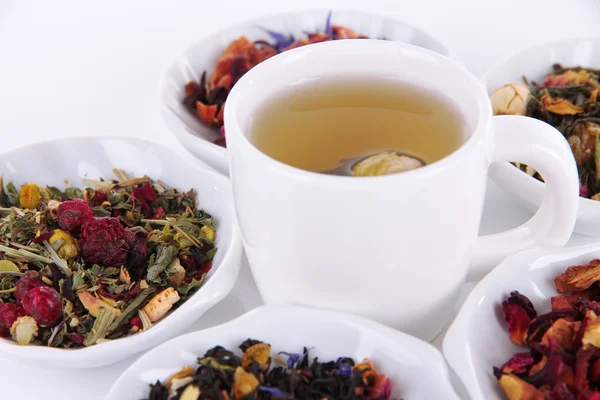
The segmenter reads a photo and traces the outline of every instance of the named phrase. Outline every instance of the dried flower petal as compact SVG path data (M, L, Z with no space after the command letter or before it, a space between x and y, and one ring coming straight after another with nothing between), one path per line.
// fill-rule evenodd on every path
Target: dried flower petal
M541 341L541 345L550 346L550 340L555 341L559 351L564 350L570 350L575 346L574 341L582 322L569 322L562 318L560 318L555 321L545 333Z
M502 303L505 322L509 330L509 334L512 341L517 344L524 345L526 342L527 332L530 321L535 318L537 314L530 300L516 291L511 293L510 297Z
M495 370L494 373L497 377L502 390L508 398L510 400L544 400L544 394L534 386L522 380L514 374L504 374L499 370Z
M528 371L531 366L536 362L531 352L525 352L523 353L517 353L512 356L510 360L500 367L501 371L507 374L522 374Z
M526 115L526 109L530 94L528 86L521 83L511 83L503 86L495 90L490 96L490 100L492 104L494 115Z
M575 105L568 100L563 98L555 98L551 97L547 92L546 94L542 95L540 99L543 107L550 112L555 114L562 115L574 115L584 112L583 108Z
M37 336L38 332L38 327L37 323L33 317L27 316L22 316L17 319L13 324L10 330L12 338L20 345L27 345Z
M557 292L560 293L570 294L588 289L592 284L600 280L600 260L596 259L586 265L576 266L571 266L562 274L555 278L555 283Z
M233 385L234 400L241 399L251 395L259 387L260 383L256 376L250 372L246 372L242 367L238 367L235 371Z

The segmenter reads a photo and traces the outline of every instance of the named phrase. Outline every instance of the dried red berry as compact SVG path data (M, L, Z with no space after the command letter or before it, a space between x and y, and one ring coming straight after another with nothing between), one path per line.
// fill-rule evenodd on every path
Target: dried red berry
M15 286L16 290L14 294L15 299L20 303L21 303L24 297L28 292L34 288L38 287L47 286L42 280L38 272L34 271L29 271L24 275L16 282Z
M136 231L126 230L127 240L129 247L129 251L128 264L131 266L141 266L145 264L147 260L147 234L143 231Z
M11 303L0 303L0 337L10 337L10 328L18 318L25 315L25 314L21 306Z
M150 204L154 201L157 197L156 193L150 183L146 183L146 184L140 187L134 188L132 192L132 198L137 201L141 202L142 209L147 219L152 216L152 212Z
M96 190L93 197L90 201L91 207L93 207L100 206L103 202L108 200L107 194L104 191Z
M52 327L58 324L62 317L63 311L61 297L55 289L50 287L36 287L29 291L24 297L22 302L23 308L26 314L34 318L39 325L45 327Z
M94 218L85 223L82 227L80 239L80 244L82 253L86 261L108 267L119 267L126 264L130 247L131 234L129 234L121 224L118 219L111 217L105 218Z
M57 214L57 219L60 227L72 234L79 234L81 230L82 225L88 221L94 218L94 213L87 203L81 199L75 199L73 200L65 201L58 207Z
M143 327L142 321L141 321L140 317L136 316L130 321L130 325L133 327L134 326L138 327L140 329L144 328Z
M530 300L516 291L511 293L511 296L506 300L502 304L504 314L504 318L509 331L510 338L514 343L522 345L526 344L527 331L531 320L535 318L537 314Z

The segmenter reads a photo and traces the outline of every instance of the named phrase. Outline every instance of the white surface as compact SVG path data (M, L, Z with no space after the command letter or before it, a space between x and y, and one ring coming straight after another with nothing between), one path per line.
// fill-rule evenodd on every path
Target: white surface
M598 35L600 11L597 0L580 0L566 4L564 0L510 0L500 1L458 0L450 2L435 0L369 0L278 2L272 0L216 2L189 0L170 2L155 0L106 1L101 3L59 0L53 1L0 0L0 131L3 151L53 137L88 135L128 135L156 141L180 151L182 147L166 130L156 109L156 90L161 74L173 60L195 41L234 22L260 16L266 13L328 6L369 10L407 21L440 37L456 52L465 66L478 76L494 63L519 50L541 43L566 37ZM3 387L3 397L64 399L66 394L71 398L102 399L112 383L135 358L130 358L117 364L92 370L57 370L25 365L3 359L0 365L0 381ZM226 322L261 303L247 266L243 266L239 279L231 294L194 324L192 330ZM533 213L490 183L480 233L492 233L508 229L526 221ZM589 243L597 239L575 235L569 244ZM558 24L563 29L552 29L549 24ZM225 6L234 10L225 12Z
M573 265L585 265L593 259L600 257L600 243L576 248L553 250L536 250L526 251L508 258L478 284L469 295L463 307L448 332L443 344L444 353L451 367L458 373L469 393L473 399L502 400L504 397L492 372L494 366L499 368L511 358L515 353L524 351L523 346L518 346L511 342L502 316L501 305L511 291L517 291L530 299L539 315L551 311L550 298L557 295L554 278Z
M199 120L196 114L182 104L185 94L184 86L191 80L200 81L202 71L208 71L208 79L223 50L230 43L241 36L245 36L250 40L270 40L269 36L262 28L291 35L296 38L303 37L305 33L323 29L329 12L326 8L319 10L304 11L293 13L269 15L241 24L230 26L198 41L186 50L164 73L159 86L159 109L165 124L187 150L217 170L227 175L229 170L227 149L212 143L218 136L217 132ZM346 11L336 11L332 13L331 23L350 27L358 33L373 38L385 37L389 40L409 43L430 49L446 56L450 56L448 48L440 42L426 33L405 23L383 16L360 12ZM333 65L340 68L340 64L336 61Z
M193 156L179 157L169 148L139 139L110 137L104 138L84 137L62 139L34 144L5 153L0 160L0 172L7 183L12 180L17 186L31 182L65 189L65 179L77 187L84 187L80 178L97 179L114 179L113 169L121 169L135 177L147 175L153 179L182 190L195 189L200 206L214 217L217 230L215 245L218 250L213 261L213 266L202 287L183 304L148 330L139 334L81 349L69 350L38 346L20 346L11 340L0 338L0 351L2 356L32 364L53 367L89 368L110 364L157 345L181 333L232 291L240 269L242 253L242 244L233 206L230 181L219 173L203 168Z
M570 147L558 131L537 120L516 116L492 117L489 97L477 79L457 63L432 51L400 42L371 40L339 40L294 49L264 61L241 78L230 93L225 110L225 124L235 205L247 256L258 286L266 304L288 303L356 313L426 340L434 338L446 323L470 264L474 267L473 275L480 278L507 255L522 249L541 246L565 246L573 229L577 208L578 178ZM329 81L333 79L350 79L355 75L370 80L385 78L385 82L415 82L426 90L450 93L469 130L469 138L463 146L443 159L409 172L378 177L352 178L311 173L276 161L255 148L248 138L252 119L277 94L302 81ZM544 172L550 190L544 205L531 221L515 230L477 240L489 163L513 159L521 160ZM437 276L425 285L415 285L415 281L424 280ZM533 153L527 150L534 146L539 150Z
M106 400L138 400L148 395L150 383L165 379L186 365L194 366L206 351L218 344L241 355L237 347L248 338L261 340L271 345L271 355L282 351L301 353L304 346L310 349L309 360L317 356L322 363L342 356L350 357L359 362L366 358L372 362L379 373L385 373L392 381L392 398L458 400L452 388L446 364L440 352L433 346L408 335L360 317L288 305L266 305L252 311L246 315L227 324L198 333L183 335L160 346L147 353L122 375L112 388Z
M565 66L600 66L600 37L577 40L564 40L540 45L523 51L510 57L491 68L481 79L489 94L506 83L521 82L524 75L531 81L543 82L545 75L551 71L551 66L557 62ZM544 197L545 187L543 183L518 170L508 163L495 165L489 173L499 185L518 198L531 209L536 209L541 203ZM580 198L575 232L600 237L600 203L590 199Z

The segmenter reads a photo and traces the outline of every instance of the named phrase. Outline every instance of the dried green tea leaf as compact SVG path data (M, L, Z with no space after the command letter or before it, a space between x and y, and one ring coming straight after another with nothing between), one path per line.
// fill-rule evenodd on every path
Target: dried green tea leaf
M160 275L167 267L171 262L174 257L178 254L178 250L175 246L170 246L160 245L157 250L157 254L155 262L148 268L147 277L148 281L154 281L158 279Z
M95 217L99 218L110 217L111 215L111 211L103 208L104 207L98 206L94 207L92 209L94 213Z
M218 249L218 248L215 247L206 252L206 256L208 259L209 260L213 260L214 257Z
M116 314L115 310L111 308L102 308L99 313L94 324L90 333L85 340L84 343L85 346L90 346L94 344L99 340L105 338L107 334L109 329L112 325L114 320L115 320Z
M19 206L20 204L20 198L19 194L14 185L12 181L11 181L7 184L6 189L6 194L8 197L9 204L12 206Z
M181 285L177 287L177 291L182 295L186 295L202 286L202 285L204 281L205 275L203 275L200 280L193 279L191 282L185 282L181 284Z
M69 200L70 200L78 198L83 198L83 193L81 189L74 187L70 187L72 188L67 188L65 191L65 197Z
M146 301L156 292L156 289L152 287L148 287L141 292L127 307L122 313L114 322L110 328L110 332L116 329L125 322L135 313L142 307L144 306Z

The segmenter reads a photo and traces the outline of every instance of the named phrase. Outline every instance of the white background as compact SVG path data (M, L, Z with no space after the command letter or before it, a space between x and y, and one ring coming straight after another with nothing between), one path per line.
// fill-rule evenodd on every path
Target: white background
M600 35L600 0L413 0L351 0L339 1L305 0L301 2L262 0L241 1L180 0L60 1L0 0L0 153L31 143L59 137L87 135L119 135L145 138L184 151L164 127L156 110L156 93L159 76L168 64L195 40L227 25L264 14L308 8L338 8L363 10L395 17L430 32L446 43L473 73L479 76L491 65L516 51L543 42L564 38ZM91 370L49 370L21 364L0 358L0 399L102 399L113 381L135 358L107 367ZM244 266L240 279L231 295L202 318L192 330L223 322L261 303L248 269ZM494 185L490 185L482 229L486 233L507 229L525 221L531 214ZM592 238L574 237L569 245L593 242Z

